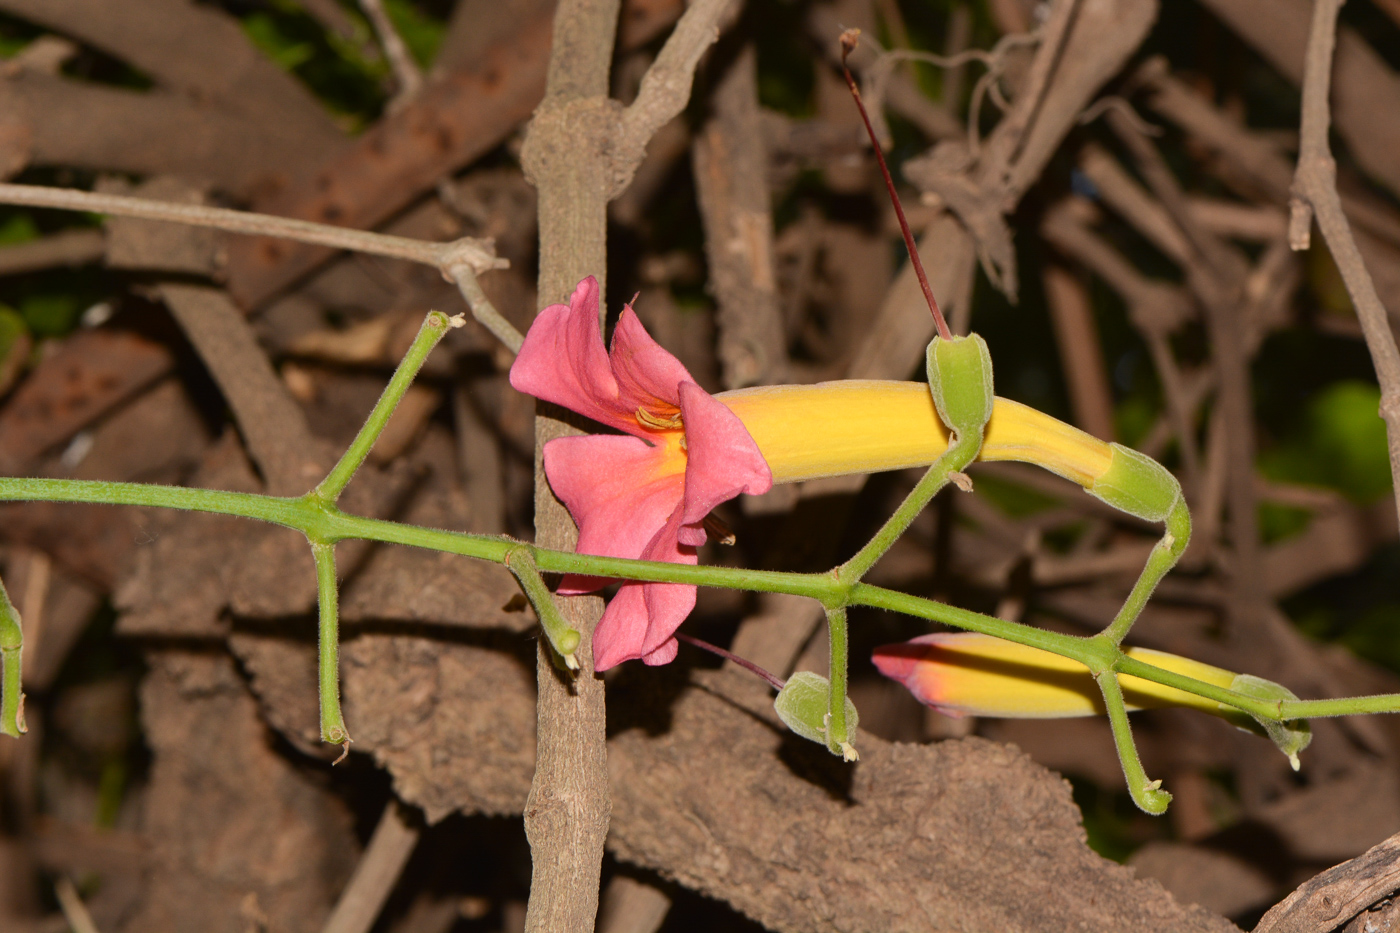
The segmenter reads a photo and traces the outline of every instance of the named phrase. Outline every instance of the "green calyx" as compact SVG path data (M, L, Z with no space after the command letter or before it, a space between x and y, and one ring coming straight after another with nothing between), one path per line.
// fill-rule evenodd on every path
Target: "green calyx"
M927 374L934 403L940 417L951 430L961 437L980 433L991 416L993 401L993 369L989 350L984 340L977 333L964 337L953 337L950 341L936 336L927 348Z
M806 739L824 745L828 745L827 724L830 685L828 679L810 671L802 671L792 675L775 698L774 707L779 717L790 730ZM858 724L858 713L850 698L845 698L845 707L848 733L853 734Z
M1151 522L1164 521L1172 512L1182 496L1180 483L1168 470L1146 455L1117 443L1112 443L1113 453L1109 468L1085 490L1092 495L1119 510Z
M1245 712L1221 703L1222 716L1242 730L1266 735L1288 759L1295 772L1300 768L1299 753L1310 744L1312 736L1309 722L1305 719L1278 721L1252 716ZM1298 699L1294 693L1280 684L1250 674L1238 674L1232 682L1229 689L1247 696L1273 701L1294 701Z

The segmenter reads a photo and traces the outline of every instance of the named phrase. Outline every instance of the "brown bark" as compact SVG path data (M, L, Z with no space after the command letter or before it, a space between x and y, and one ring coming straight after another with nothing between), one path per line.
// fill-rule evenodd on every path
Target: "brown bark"
M373 227L417 198L443 178L498 145L539 102L550 48L550 19L547 11L540 11L519 24L512 36L464 68L432 81L408 104L379 122L348 149L320 168L308 185L282 188L259 199L254 206L263 212L358 228ZM246 238L235 241L230 250L228 274L230 291L244 307L257 306L332 256L332 251L279 240Z
M525 827L532 849L532 875L526 929L532 933L591 931L597 914L601 863L611 807L607 792L606 719L604 684L593 670L592 633L603 608L598 597L575 597L557 600L565 619L582 634L577 674L556 671L550 646L541 638L537 652L537 745L535 771L525 809ZM521 162L539 194L540 267L537 296L540 305L566 300L580 279L595 274L606 296L606 211L611 187L606 147L615 107L606 95L618 0L563 0L556 14L546 93L526 140ZM540 453L549 440L577 432L554 406L540 405L535 428L535 541L543 546L572 549L578 534L567 511L550 491Z
M348 144L344 134L305 86L255 48L236 20L221 10L189 0L152 0L120 5L97 0L0 0L0 10L78 39L127 62L163 88L195 101L204 101L218 109L247 117L250 122L273 125L293 140L303 159L313 164Z
M718 303L719 350L724 387L729 389L786 382L786 353L775 283L771 202L767 178L768 157L764 143L758 99L756 55L751 45L740 51L717 82L712 99L714 112L695 141L693 156L698 199L705 228L710 288Z
M4 141L9 174L26 164L61 166L144 175L167 173L209 182L242 198L271 179L288 177L289 170L304 164L306 150L297 133L284 123L261 121L164 91L136 92L28 71L0 80L0 112L4 112Z

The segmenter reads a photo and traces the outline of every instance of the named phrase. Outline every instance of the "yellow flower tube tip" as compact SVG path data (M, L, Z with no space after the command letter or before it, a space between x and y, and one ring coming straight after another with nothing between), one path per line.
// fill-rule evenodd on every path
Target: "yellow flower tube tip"
M715 396L740 418L770 466L776 483L929 465L948 448L948 431L937 414L926 382L845 380L807 385L766 386L728 392ZM1109 444L1026 405L997 397L978 460L1014 460L1036 464L1088 488L1108 470L1114 452Z
M1089 671L1080 663L1043 650L976 633L938 633L877 649L873 660L882 673L904 684L920 701L954 717L969 715L996 718L1069 718L1105 714L1102 695ZM1219 715L1225 712L1218 702L1140 678L1120 674L1119 681L1129 710L1170 706L1188 707ZM1128 648L1125 653L1131 658L1226 689L1236 681L1236 673L1169 653L1141 648Z

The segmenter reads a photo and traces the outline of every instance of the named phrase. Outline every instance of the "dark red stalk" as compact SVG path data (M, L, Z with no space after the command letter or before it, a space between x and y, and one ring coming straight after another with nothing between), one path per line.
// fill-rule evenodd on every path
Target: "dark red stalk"
M712 653L735 663L756 674L764 679L777 690L781 691L785 685L784 681L756 664L717 646L677 631L674 636L679 640Z
M840 37L842 52L842 66L845 79L852 94L870 138L874 152L893 204L913 267L935 322L939 336L945 340L951 340L953 336L933 294L894 184L856 83L847 65L847 57L857 46L860 29L847 29Z

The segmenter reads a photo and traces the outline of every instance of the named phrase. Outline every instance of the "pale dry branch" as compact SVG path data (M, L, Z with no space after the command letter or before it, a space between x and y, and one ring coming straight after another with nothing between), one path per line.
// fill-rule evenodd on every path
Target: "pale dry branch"
M438 268L446 278L458 284L475 318L509 348L517 351L524 338L485 298L474 278L478 273L510 266L507 260L495 256L493 241L467 237L444 243L440 243L316 223L298 219L192 204L181 204L136 197L97 194L78 190L25 185L0 184L0 203L83 211L205 227L241 234L280 237L298 242L411 261Z
M612 142L613 198L626 188L645 154L647 144L660 128L681 112L690 98L695 69L701 56L718 38L720 25L735 0L696 0L688 8L643 78L636 99L621 112Z
M1400 97L1400 73L1396 72L1359 32L1347 26L1334 31L1334 49L1329 55L1330 69L1333 73L1330 92L1335 129L1359 167L1396 194L1400 194L1400 163L1394 156L1400 145L1400 117L1392 103ZM1204 4L1290 81L1301 86L1306 84L1310 20L1316 23L1316 6L1308 0L1204 0Z
M1306 56L1301 125L1301 147L1292 192L1289 240L1295 251L1309 248L1311 224L1315 217L1345 283L1365 335L1381 390L1380 415L1386 424L1396 510L1400 514L1400 354L1384 308L1355 241L1336 188L1336 166L1331 154L1328 134L1331 121L1329 97L1337 17L1343 0L1316 0Z
M66 230L28 242L0 248L0 276L11 275L57 267L81 266L101 260L106 251L106 237L101 230L81 229Z
M73 933L101 933L71 879L64 875L55 882L55 893L61 910Z
M320 933L367 933L374 924L417 844L421 830L398 801L391 799L383 812L371 838L338 902Z
M1400 837L1393 836L1358 857L1328 870L1306 882L1268 912L1254 929L1254 933L1329 933L1363 911L1400 890Z
M310 244L349 250L441 267L449 250L461 250L469 255L475 268L481 271L508 267L506 261L495 257L490 243L469 238L451 243L435 243L295 219L202 205L180 204L126 196L96 194L79 190L27 185L0 184L0 203L34 207L45 207L180 223L251 235L275 236Z
M1087 432L1104 440L1114 440L1113 400L1100 342L1087 288L1074 273L1057 264L1047 264L1043 273L1045 292L1076 423Z
M359 6L369 20L383 48L397 85L393 106L398 106L416 94L423 84L423 74L403 40L399 35L381 0L359 0Z

